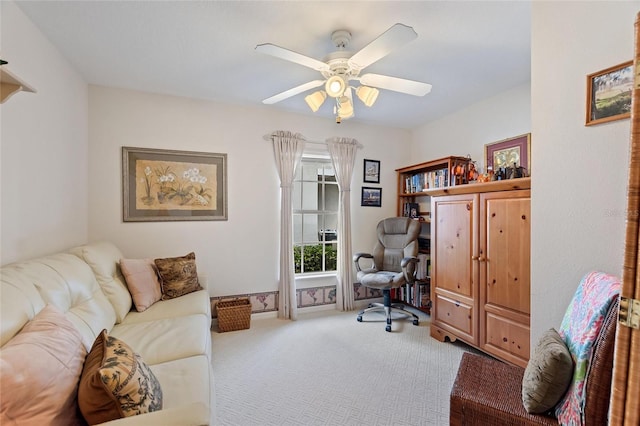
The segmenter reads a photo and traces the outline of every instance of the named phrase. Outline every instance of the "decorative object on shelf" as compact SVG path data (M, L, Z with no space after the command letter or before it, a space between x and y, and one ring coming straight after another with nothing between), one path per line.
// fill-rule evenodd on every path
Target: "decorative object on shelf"
M9 63L1 59L0 60L0 103L3 103L13 95L21 91L34 93L37 91L10 72L3 66Z
M633 85L633 61L628 61L621 64L587 75L586 126L593 125L626 118L630 118L631 104L631 96Z
M487 169L491 168L495 173L495 180L508 179L506 169L515 167L519 169L520 178L530 175L531 170L530 161L530 152L531 134L527 133L522 135L487 144L484 145L485 157L485 165Z
M366 187L362 187L361 200L361 206L381 207L381 196L382 188Z
M405 203L404 208L403 216L406 217L415 218L419 218L420 214L420 210L419 205L418 203Z
M374 160L364 159L364 168L363 166L364 172L363 181L366 183L380 183L380 161Z
M464 164L458 163L451 167L451 179L450 181L452 186L458 185L466 183L467 179L466 174L466 165Z
M122 147L123 171L123 221L128 222L153 221L190 221L227 220L227 185L226 154L155 149Z
M476 168L476 162L474 161L469 157L469 161L466 179L467 183L469 183L477 181L479 174Z

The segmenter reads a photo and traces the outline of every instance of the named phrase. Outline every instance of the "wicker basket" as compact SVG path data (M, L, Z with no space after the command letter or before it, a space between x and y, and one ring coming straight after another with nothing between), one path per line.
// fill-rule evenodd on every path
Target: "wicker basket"
M250 329L251 311L251 304L248 298L240 298L240 299L221 301L216 304L216 309L218 321L218 328L219 332L225 332L246 329Z

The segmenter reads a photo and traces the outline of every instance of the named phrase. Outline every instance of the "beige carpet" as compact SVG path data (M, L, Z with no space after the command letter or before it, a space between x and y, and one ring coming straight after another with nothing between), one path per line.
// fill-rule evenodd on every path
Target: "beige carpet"
M385 332L384 318L372 313L362 323L356 322L356 312L341 312L330 310L300 315L299 321L286 321L273 318L253 319L249 330L221 333L213 332L213 359L219 424L225 425L448 425L449 394L463 351L470 349L462 344L441 343L429 337L429 317L421 313L421 323L416 327L408 321L394 321L392 333Z

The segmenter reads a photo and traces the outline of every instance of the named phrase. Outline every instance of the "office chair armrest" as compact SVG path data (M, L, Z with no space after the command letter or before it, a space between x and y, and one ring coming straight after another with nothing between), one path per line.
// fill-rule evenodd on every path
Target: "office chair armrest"
M360 266L359 261L362 257L363 258L373 259L373 255L368 253L366 253L358 252L353 255L353 260L356 266L356 268L358 272L362 270Z
M412 256L410 257L406 257L401 260L401 265L404 276L407 283L412 283L415 279L417 271L417 267L416 265L419 261L418 257Z

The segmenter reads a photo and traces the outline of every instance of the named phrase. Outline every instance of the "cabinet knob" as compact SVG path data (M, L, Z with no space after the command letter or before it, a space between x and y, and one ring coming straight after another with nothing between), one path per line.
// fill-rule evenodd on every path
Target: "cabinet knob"
M475 261L479 260L479 256L471 256L471 260Z
M481 262L484 262L488 260L484 257L482 256L480 256L478 260Z

